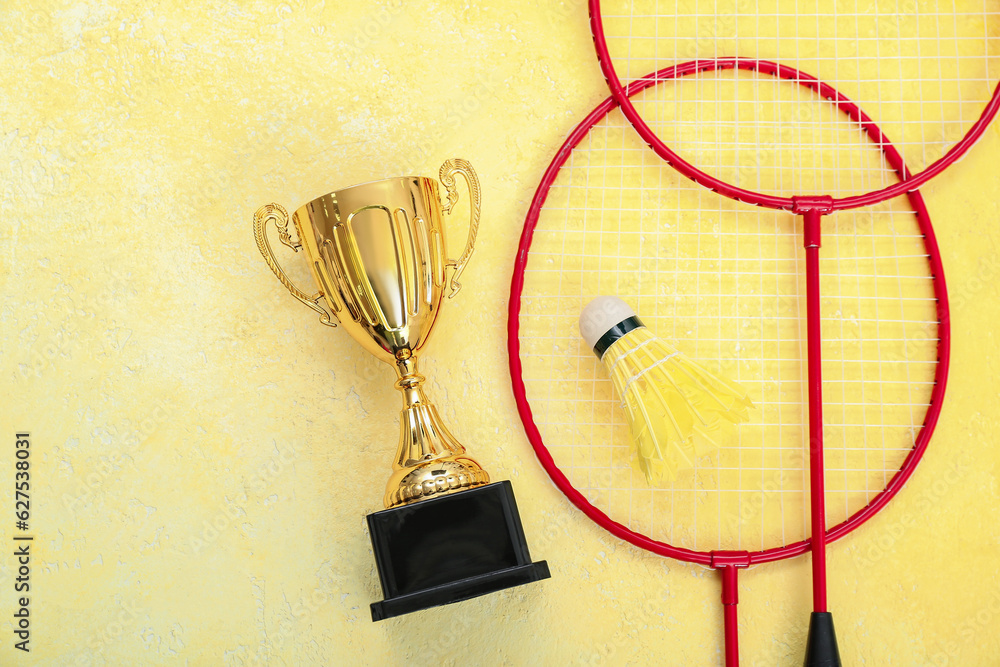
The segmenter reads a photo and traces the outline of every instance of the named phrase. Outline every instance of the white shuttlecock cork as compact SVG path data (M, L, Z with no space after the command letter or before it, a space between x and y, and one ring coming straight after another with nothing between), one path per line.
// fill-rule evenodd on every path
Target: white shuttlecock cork
M636 315L632 308L623 300L614 296L599 296L591 301L582 311L579 320L579 327L580 333L589 348L593 349L601 338L612 328L623 321Z

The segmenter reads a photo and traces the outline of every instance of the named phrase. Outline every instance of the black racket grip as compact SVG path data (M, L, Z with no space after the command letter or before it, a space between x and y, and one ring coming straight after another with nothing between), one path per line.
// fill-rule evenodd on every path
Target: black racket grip
M828 612L813 612L811 616L804 663L804 667L842 667L834 629L832 614Z

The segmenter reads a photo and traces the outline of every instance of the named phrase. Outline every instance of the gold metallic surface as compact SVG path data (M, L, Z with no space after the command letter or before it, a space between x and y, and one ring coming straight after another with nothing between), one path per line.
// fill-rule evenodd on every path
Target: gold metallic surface
M461 174L466 180L470 194L470 224L466 247L459 260L449 260L448 265L454 269L451 279L451 291L449 298L455 297L462 285L457 281L472 254L479 226L480 206L480 189L478 180L470 163L463 159L452 159L443 163L439 171L439 178L447 191L447 198L443 208L443 213L450 213L453 207L458 201L458 193L455 181L455 174Z
M448 197L442 206L436 180L422 177L400 177L357 185L324 195L297 209L292 217L299 241L293 241L287 230L288 214L277 204L264 205L253 217L257 244L269 267L295 298L321 313L322 323L336 326L319 303L321 296L344 329L369 352L395 368L398 378L395 387L402 392L404 405L400 418L401 438L383 501L388 508L489 483L489 476L449 432L421 388L424 378L417 371L417 355L427 341L439 311L447 281L451 298L462 288L458 280L473 251L479 223L480 189L476 173L466 160L457 159L444 162L439 175ZM281 242L294 250L303 249L320 292L310 296L294 286L274 258L265 233L266 221L275 220ZM465 250L458 260L446 259L446 239L442 214L450 212L459 199L455 175L464 177L470 194L470 225Z
M266 222L274 221L279 233L279 240L285 245L297 252L301 247L301 243L292 241L287 231L288 217L287 211L281 206L277 204L269 204L259 208L254 217L254 228L256 243L268 266L279 280L296 299L320 313L320 319L323 324L336 328L336 324L331 321L329 313L319 305L319 300L323 295L321 291L309 296L295 286L284 272L274 257L272 249L266 235Z

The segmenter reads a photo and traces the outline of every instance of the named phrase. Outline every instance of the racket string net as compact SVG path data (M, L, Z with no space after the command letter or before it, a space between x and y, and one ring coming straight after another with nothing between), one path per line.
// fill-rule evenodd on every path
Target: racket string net
M701 551L724 549L764 551L809 538L804 262L801 221L791 214L761 209L719 197L681 177L647 148L619 112L614 110L584 137L558 174L541 211L528 256L520 305L520 354L525 393L546 449L567 478L593 505L633 531L670 545ZM913 448L928 410L937 370L938 321L928 251L913 211L905 197L863 211L839 213L824 220L822 259L823 362L828 526L846 521L882 491ZM588 300L605 293L625 298L650 329L707 368L744 386L757 406L735 440L701 457L675 480L651 487L634 463L625 417L606 371L577 334L577 318ZM794 177L828 183L884 179L877 150L870 140L850 171L833 161ZM782 178L799 166L771 163Z
M623 84L663 67L691 60L735 57L775 62L807 73L832 87L863 108L902 154L912 172L919 172L943 156L982 115L1000 78L1000 0L870 0L782 0L652 1L601 0L603 31L614 68ZM697 168L730 183L768 194L809 194L788 181L775 187L766 180L757 189L751 173L734 176L712 171L728 164L746 168L758 163L752 152L770 149L774 145L767 136L769 123L778 122L784 135L779 139L790 159L809 161L812 149L825 147L800 138L799 133L844 124L831 105L802 107L798 87L768 76L744 84L737 93L713 76L699 76L681 86L654 88L660 99L636 103L636 111L664 143ZM859 130L852 140L824 146L846 154L871 142ZM727 146L713 135L736 136L731 124L739 126L739 143ZM729 159L702 159L702 150L721 150ZM841 196L863 193L845 186Z

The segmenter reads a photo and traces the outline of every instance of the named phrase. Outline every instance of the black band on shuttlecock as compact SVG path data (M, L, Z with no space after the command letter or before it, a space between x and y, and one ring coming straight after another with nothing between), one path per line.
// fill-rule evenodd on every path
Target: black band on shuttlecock
M607 349L614 343L625 335L633 330L644 326L637 316L632 316L615 325L611 328L598 340L593 349L598 358L602 358Z

